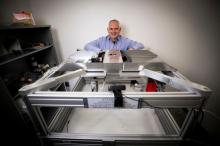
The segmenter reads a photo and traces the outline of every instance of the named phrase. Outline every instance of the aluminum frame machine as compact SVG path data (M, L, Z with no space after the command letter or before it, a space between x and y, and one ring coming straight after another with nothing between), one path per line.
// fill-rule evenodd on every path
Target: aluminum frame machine
M200 116L202 110L211 94L211 90L205 86L191 81L184 76L176 69L163 62L157 55L147 50L122 51L113 50L104 52L92 52L80 51L76 52L59 65L50 69L39 79L35 82L21 88L19 92L22 97L24 111L28 114L40 138L45 145L147 145L179 145L184 139L192 128L194 123Z

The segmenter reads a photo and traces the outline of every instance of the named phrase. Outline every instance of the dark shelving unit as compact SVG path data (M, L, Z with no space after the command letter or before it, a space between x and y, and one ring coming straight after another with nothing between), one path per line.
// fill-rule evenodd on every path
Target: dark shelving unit
M30 76L34 75L34 79L30 79L30 83L37 79L36 73L31 66L31 58L39 65L46 65L50 68L57 65L58 61L53 43L50 25L37 25L35 26L12 26L0 27L0 75L6 87L9 91L13 98L17 93L15 92L27 82L22 84L22 74Z
M18 130L22 129L24 130L16 133L26 133L22 135L28 136L32 139L38 143L35 138L37 138L36 133L33 127L31 120L27 118L28 114L23 111L18 103L18 99L24 97L20 97L18 91L24 85L32 83L36 80L41 77L46 70L42 70L42 66L47 66L47 70L57 65L58 65L58 61L52 38L51 29L51 25L37 25L35 26L8 26L0 27L0 82L1 96L0 101L4 106L4 111L6 111L9 116L4 118L4 122L5 126L9 126L14 127L14 130ZM29 78L29 82L26 82L25 78ZM35 66L32 64L35 63Z
M45 51L43 50L48 49L52 47L52 45L48 45L50 46L46 46L38 49L32 48L25 49L25 51L19 54L9 54L1 57L0 60L0 66L11 62L14 61L19 60L17 59L21 59L23 58L31 55L40 51Z

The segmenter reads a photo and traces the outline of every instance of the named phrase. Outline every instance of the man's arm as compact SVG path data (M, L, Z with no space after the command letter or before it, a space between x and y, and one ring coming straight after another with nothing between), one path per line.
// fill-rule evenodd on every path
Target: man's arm
M139 50L144 49L144 45L141 43L131 40L130 40L128 48L128 50Z
M92 51L99 52L100 50L98 40L99 42L98 38L97 40L92 41L86 44L84 48L84 50L88 51Z

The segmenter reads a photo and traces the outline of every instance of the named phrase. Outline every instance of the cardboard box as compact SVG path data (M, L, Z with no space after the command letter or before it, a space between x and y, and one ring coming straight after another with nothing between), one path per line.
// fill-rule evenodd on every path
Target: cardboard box
M21 12L13 13L13 24L18 24L31 25L35 25L35 23L32 13L23 11Z

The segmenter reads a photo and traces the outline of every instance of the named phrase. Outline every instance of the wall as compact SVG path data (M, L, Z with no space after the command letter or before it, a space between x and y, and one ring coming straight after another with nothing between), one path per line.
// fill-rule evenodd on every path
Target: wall
M72 0L30 0L30 4L35 20L37 24L51 24L53 28L55 44L60 51L61 58L65 59L78 48L82 49L85 43L98 37L106 34L107 23L110 19L115 18L121 21L123 28L122 34L130 38L142 42L148 48L157 54L166 62L176 68L190 79L208 86L213 90L213 94L208 103L206 109L211 111L220 116L219 104L220 89L219 87L220 79L218 74L219 70L219 45L220 31L219 27L220 22L219 11L220 6L218 2L214 0L210 1L206 0L143 0ZM205 118L204 125L210 132L216 135L219 134L219 121L209 114L205 112Z
M220 95L219 85L220 81L218 74L219 50L219 43L220 33L218 28L220 23L219 18L219 5L217 1L199 0L134 0L75 0L67 0L63 1L59 0L31 0L32 9L37 23L40 24L51 24L56 31L56 42L61 51L62 58L66 58L78 48L82 49L85 43L106 34L107 23L110 19L115 18L121 21L123 28L122 34L130 38L141 42L147 47L157 54L165 61L179 70L191 80L204 84L211 88L214 92L207 105L207 109L219 115L220 115L218 104L220 101L219 97ZM208 114L205 113L205 120L204 124L212 133L216 134L218 132L216 125L220 122Z
M14 12L25 11L30 11L30 1L28 0L25 1L21 0L0 0L0 25L8 25L12 23L12 15Z

